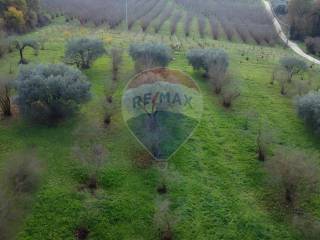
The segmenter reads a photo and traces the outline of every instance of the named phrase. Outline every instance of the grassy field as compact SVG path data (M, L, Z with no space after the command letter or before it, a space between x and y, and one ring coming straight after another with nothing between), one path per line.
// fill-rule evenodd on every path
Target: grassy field
M108 31L101 28L86 28L73 24L65 25L62 20L27 36L34 38L44 38L48 40L44 49L36 57L29 49L25 57L33 63L56 63L62 61L65 41L74 36L95 36L104 40L107 48L118 46L126 49L131 42L162 42L172 46L178 42L183 48L175 53L170 67L181 70L193 77L201 88L205 102L203 118L196 132L184 146L172 157L165 168L155 164L147 168L138 168L134 162L144 156L144 151L127 129L122 119L120 107L122 92L127 82L134 74L134 65L126 52L115 96L116 112L108 129L103 128L104 109L102 103L111 84L111 68L109 56L100 58L90 70L85 71L92 85L92 100L83 107L78 115L68 121L51 128L31 125L18 118L0 121L0 166L3 166L12 153L34 146L46 170L43 179L41 189L34 195L29 208L19 226L13 226L19 240L74 239L74 232L77 226L87 226L90 231L89 239L159 239L159 233L156 221L158 209L169 201L168 217L171 221L175 239L301 239L300 233L292 226L285 210L281 211L273 199L273 191L267 188L263 164L257 161L256 152L256 136L260 122L268 122L275 133L274 149L280 145L300 148L320 156L320 141L307 131L302 121L297 118L292 98L280 96L278 85L270 85L271 72L280 57L293 54L279 45L273 48L217 41L208 38L200 39L196 37L184 38L182 33L176 37L166 36L166 26L161 30L163 35L143 34L136 32ZM230 73L241 82L241 95L231 110L226 110L221 106L220 99L213 94L208 83L188 65L185 55L187 49L200 46L221 47L227 51L231 59ZM79 166L72 153L72 147L76 144L87 145L86 139L82 139L77 136L79 129L92 131L95 141L108 149L108 161L99 175L99 188L95 196L88 192L79 190L79 185L87 174L85 169ZM13 76L17 73L18 52L15 52L0 60L0 73L9 73L10 66L14 71ZM307 204L305 208L316 217L320 217L320 196ZM169 192L164 195L158 195L157 188L162 182L166 183ZM260 116L251 118L252 113ZM318 69L314 69L315 74L319 74ZM178 31L182 32L182 25Z

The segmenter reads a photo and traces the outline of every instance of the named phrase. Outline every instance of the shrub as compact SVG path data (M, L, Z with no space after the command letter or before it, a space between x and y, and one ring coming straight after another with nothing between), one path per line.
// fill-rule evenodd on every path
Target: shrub
M79 38L81 39L75 38L77 39L71 39L66 45L65 59L67 63L71 64L75 64L78 68L86 69L90 68L90 67L93 62L104 54L105 54L105 49L103 43L103 41L95 39L83 38Z
M297 101L297 107L299 116L303 119L307 126L314 130L316 134L320 134L320 91L316 92L311 92L303 97L299 97Z
M39 49L39 45L37 41L30 39L20 41L16 40L14 42L16 48L19 52L20 56L19 64L26 64L29 62L24 58L23 53L26 47L29 47L33 49L37 52Z
M154 44L149 43L145 44L134 44L130 46L130 51L129 49L130 56L134 59L135 63L136 70L139 71L144 70L149 68L160 67L166 67L172 59L171 54L171 50L166 46L162 44Z
M313 82L309 81L303 80L297 80L299 81L295 81L294 86L295 84L295 92L298 96L302 96L306 94L310 91L312 85L311 83Z
M300 204L312 198L316 194L318 193L319 173L317 165L311 160L309 156L302 152L297 150L287 149L279 149L276 153L271 159L267 161L265 166L268 174L270 182L273 188L279 191L280 196L280 200L284 202L289 208L295 209L300 206Z
M112 73L113 79L115 82L118 78L119 69L123 59L122 58L122 53L123 53L122 49L114 48L112 50L111 48L112 65Z
M233 83L229 83L228 85L223 88L222 93L222 102L224 107L226 108L230 108L232 105L233 101L235 101L239 96L240 98L240 91L238 87Z
M11 84L8 80L1 77L0 82L0 109L3 115L6 116L11 116L11 102L10 98Z
M17 80L17 102L23 116L28 119L41 123L53 123L70 115L75 112L80 104L86 102L90 97L89 88L90 90L90 85L80 71L62 64L41 65L26 67L21 69Z
M205 66L205 60L206 50L204 49L191 49L187 54L187 58L189 63L194 69L195 70L199 70L203 68L204 70Z
M224 50L220 49L213 49L209 51L208 51L205 56L205 68L207 69L208 77L214 88L214 90L216 94L220 94L223 87L223 86L227 84L227 79L226 75L229 64L229 61L228 56Z
M305 39L305 42L307 49L308 52L315 55L320 55L320 37L313 38L309 37Z
M80 164L80 168L85 171L85 175L81 177L81 181L83 181L85 187L93 193L98 187L98 178L102 168L108 161L108 151L104 146L99 143L103 129L99 125L94 122L90 122L84 126L77 128L73 134L75 139L75 144L73 148L72 147L72 152L75 158ZM75 167L79 167L79 164L75 164Z
M280 60L280 64L283 69L287 72L287 78L288 82L292 82L293 77L301 73L307 69L307 64L302 60L292 57L285 57Z
M15 155L8 161L8 165L5 168L5 184L9 191L15 194L29 194L35 192L38 188L40 184L40 178L42 169L36 155L33 151L28 151Z

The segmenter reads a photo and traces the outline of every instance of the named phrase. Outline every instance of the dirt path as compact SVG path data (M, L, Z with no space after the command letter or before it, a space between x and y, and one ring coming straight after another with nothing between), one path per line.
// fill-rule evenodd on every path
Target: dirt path
M284 42L295 52L302 57L315 64L316 64L320 65L320 60L317 59L307 54L295 43L289 40L283 31L281 26L278 20L274 15L270 2L266 0L263 0L263 2L267 11L270 15L272 18L274 26L279 36L282 40Z

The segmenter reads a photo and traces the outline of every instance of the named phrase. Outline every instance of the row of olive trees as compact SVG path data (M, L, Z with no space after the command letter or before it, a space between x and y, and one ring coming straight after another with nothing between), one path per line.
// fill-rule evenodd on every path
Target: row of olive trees
M16 100L20 113L26 118L35 122L52 124L71 115L76 112L80 104L85 102L90 99L90 85L85 76L79 70L63 64L55 64L49 65L41 64L34 66L29 66L21 67L17 80L15 82L15 88L17 95ZM81 69L88 69L96 59L106 53L102 41L94 39L72 39L66 44L65 61L69 64L75 65ZM133 44L130 48L130 55L135 61L137 71L160 66L163 67L168 65L172 58L170 49L161 44ZM11 102L12 84L4 78L0 86L0 105L2 113L7 116L11 116ZM122 60L122 50L114 47L110 52L112 59L112 73L114 82L118 81L119 70ZM109 105L105 120L106 125L110 124L111 118L111 110ZM112 91L107 97L108 104L112 105Z
M50 12L63 13L67 20L72 19L77 19L82 25L90 22L94 23L96 26L105 24L110 26L111 28L115 28L121 24L125 19L125 1L118 1L108 0L104 1L96 0L91 1L79 0L70 0L66 1L62 0L44 0L43 6ZM156 0L128 0L128 26L130 30L133 27L134 23L141 19L141 25L145 31L151 21L159 15L165 7L167 1L160 1L160 3Z
M182 17L182 13L179 11L180 12L176 12L171 19L170 27L170 31L171 35L177 34L176 33L177 29L179 21L180 21Z
M142 1L138 1L137 3L130 5L129 4L128 13L128 28L131 29L134 25L135 22L142 18L148 13L157 5L158 1L159 0L144 0Z
M158 22L156 22L154 27L155 29L155 33L159 33L162 27L165 22L166 21L171 17L173 12L173 8L172 6L168 4L165 10L164 9L162 13L159 17L159 18Z
M145 32L148 28L151 22L159 16L167 4L168 3L164 0L160 1L159 1L155 7L148 13L141 18L140 24L143 32Z
M187 37L190 36L191 27L192 21L194 17L193 13L189 12L188 12L185 20L184 27L185 36Z
M320 181L319 177L320 171L315 158L311 155L301 151L293 149L281 149L281 151L276 152L272 158L267 161L266 167L272 188L280 194L280 200L293 214L292 222L296 228L298 228L306 239L317 239L320 233L320 222L303 208L305 203L311 201L319 192L319 187ZM297 87L296 107L299 117L304 121L306 126L318 136L320 135L320 94L319 90L306 93L312 88L310 80L304 80L308 68L306 63L302 60L292 57L285 57L280 60L280 63L273 72L272 81L277 80L281 88L281 94L284 95L288 93L288 87L294 83ZM269 143L263 145L263 154L267 153L266 147ZM262 143L268 142L263 139Z
M204 34L204 19L209 19L211 27L211 32L214 39L217 39L224 34L229 41L239 38L246 43L254 41L257 44L262 44L273 45L278 41L278 37L273 27L272 22L267 13L259 2L251 2L227 0L223 1L211 0L202 0L198 1L184 0L175 0L178 4L183 6L190 14L198 15L199 19L199 32L202 37Z
M272 82L277 81L280 86L280 93L284 95L288 94L288 90L290 86L294 84L296 88L296 95L300 96L296 100L296 105L298 110L299 116L305 121L306 125L312 129L316 134L320 134L320 96L319 91L312 91L308 93L312 88L312 82L308 79L304 79L308 69L307 64L303 60L293 57L285 57L280 60L280 64L274 70L272 76Z

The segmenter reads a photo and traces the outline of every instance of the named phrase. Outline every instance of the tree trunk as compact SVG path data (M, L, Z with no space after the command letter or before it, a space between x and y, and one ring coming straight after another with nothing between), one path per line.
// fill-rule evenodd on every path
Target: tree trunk
M1 97L0 95L0 107L2 111L4 116L10 116L12 115L11 108L11 104L10 97L8 95L4 95L4 97Z
M27 62L24 58L23 56L23 52L24 48L21 48L20 50L19 48L20 58L19 64L27 64Z
M293 201L292 191L288 188L286 188L285 196L286 202L290 205L292 205Z

